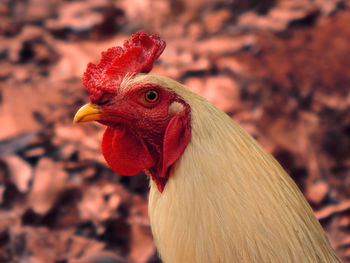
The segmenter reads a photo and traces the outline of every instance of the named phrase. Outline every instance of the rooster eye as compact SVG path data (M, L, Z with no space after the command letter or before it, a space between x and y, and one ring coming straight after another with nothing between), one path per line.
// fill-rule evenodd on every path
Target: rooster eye
M159 96L158 92L154 90L149 90L151 91L147 91L145 94L145 98L144 96L146 102L151 103L155 103L157 100L158 102Z

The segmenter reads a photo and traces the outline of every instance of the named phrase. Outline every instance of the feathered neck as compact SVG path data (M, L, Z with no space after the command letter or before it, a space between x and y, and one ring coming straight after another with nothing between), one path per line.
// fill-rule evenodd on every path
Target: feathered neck
M194 93L187 92L184 96L191 108L192 128L191 140L182 156L171 169L169 180L161 195L152 181L149 200L149 212L154 238L163 261L167 263L178 262L287 262L340 262L335 255L310 207L293 181L284 171L271 155L264 152L257 142L222 112L210 103Z

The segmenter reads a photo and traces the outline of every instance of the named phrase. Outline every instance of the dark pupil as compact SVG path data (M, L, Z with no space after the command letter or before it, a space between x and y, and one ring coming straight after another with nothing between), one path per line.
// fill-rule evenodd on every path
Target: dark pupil
M157 96L157 94L155 92L151 91L152 92L148 92L147 95L147 99L151 101L155 100Z

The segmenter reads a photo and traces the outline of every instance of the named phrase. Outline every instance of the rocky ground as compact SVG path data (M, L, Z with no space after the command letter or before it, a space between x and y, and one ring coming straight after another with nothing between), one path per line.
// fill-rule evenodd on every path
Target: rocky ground
M61 1L32 0L20 1L2 0L0 4L0 167L0 262L60 263L95 262L159 262L152 240L147 213L148 180L146 176L122 177L114 173L106 166L100 151L100 143L103 127L96 124L72 125L72 119L76 110L88 100L88 94L81 85L81 76L89 61L98 61L101 51L119 44L131 34L141 29L150 33L158 32L167 43L167 47L153 71L176 79L213 102L227 113L259 141L265 149L274 155L299 185L327 233L330 242L344 262L350 262L350 29L350 2L338 0L287 0L239 1L131 0Z

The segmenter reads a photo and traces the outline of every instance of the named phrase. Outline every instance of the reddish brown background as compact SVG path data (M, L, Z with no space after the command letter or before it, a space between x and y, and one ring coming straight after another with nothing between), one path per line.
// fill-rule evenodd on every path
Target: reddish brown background
M89 262L118 262L115 255L128 262L159 262L152 240L147 213L148 180L145 175L123 178L115 174L106 166L100 151L100 142L103 128L96 124L72 125L74 112L88 100L88 94L81 85L80 78L88 62L99 60L100 52L112 46L119 45L131 34L141 29L150 33L158 32L167 43L167 47L153 71L173 78L184 83L228 113L278 159L299 185L325 229L332 245L344 262L350 262L350 47L350 5L348 1L334 0L270 0L258 1L200 0L196 1L174 0L103 0L93 1L1 0L0 5L0 199L0 262L60 263Z

